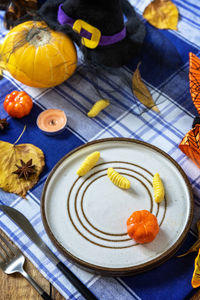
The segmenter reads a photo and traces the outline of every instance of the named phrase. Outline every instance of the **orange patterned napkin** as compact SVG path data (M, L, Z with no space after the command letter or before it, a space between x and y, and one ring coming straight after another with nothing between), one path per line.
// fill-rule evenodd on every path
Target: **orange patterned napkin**
M200 167L200 124L195 124L193 129L190 130L185 136L181 142L179 146L179 147L183 153L184 152L188 157L190 157L197 166ZM199 115L200 115L200 60L195 54L191 53L189 55L189 70L190 90L191 96L194 104L197 110Z

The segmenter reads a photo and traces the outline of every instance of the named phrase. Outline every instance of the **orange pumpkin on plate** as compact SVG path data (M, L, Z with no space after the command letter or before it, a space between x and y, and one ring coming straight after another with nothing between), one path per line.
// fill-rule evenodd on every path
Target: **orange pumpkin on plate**
M141 244L150 242L154 240L157 235L159 231L159 226L157 220L157 219L153 214L146 210L139 210L141 211L136 211L128 218L127 223L127 231L130 237L134 239L137 243L141 243Z

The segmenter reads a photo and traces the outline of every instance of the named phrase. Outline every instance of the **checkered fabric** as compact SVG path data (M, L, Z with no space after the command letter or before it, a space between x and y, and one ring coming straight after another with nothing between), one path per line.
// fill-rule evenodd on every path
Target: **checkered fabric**
M146 51L142 54L141 75L158 104L160 114L145 109L134 97L130 89L122 85L118 78L110 75L109 80L101 74L98 78L98 87L104 97L110 100L111 105L95 118L91 119L86 116L91 107L99 98L90 77L80 71L76 73L68 80L57 87L46 89L40 89L28 87L18 82L9 76L0 81L0 118L8 117L3 108L3 102L6 95L15 89L24 90L32 96L35 104L29 116L18 120L9 117L10 128L1 133L1 140L13 143L23 130L24 124L28 127L19 143L31 143L42 149L46 158L46 165L38 183L28 194L27 201L15 195L0 191L0 203L12 206L21 211L30 221L40 236L60 260L68 266L94 293L100 299L111 300L115 299L126 300L132 299L163 300L168 299L173 300L186 299L193 293L191 281L196 253L191 254L181 259L174 256L160 266L150 271L134 276L113 278L100 276L85 272L66 260L53 245L46 235L41 219L40 208L40 198L44 183L49 173L56 163L67 153L81 144L97 139L109 137L125 137L138 139L152 144L162 149L178 162L186 173L193 187L195 206L195 212L193 224L184 243L178 253L182 253L190 247L197 237L195 224L200 214L200 172L193 162L180 151L178 146L184 135L191 127L196 112L189 93L188 68L188 55L190 51L200 57L200 2L193 0L173 0L179 10L180 16L177 31L156 29L143 20L147 30L146 42L154 51ZM5 214L0 213L0 226L37 268L60 292L67 299L82 299L82 297L54 265ZM36 125L36 118L41 111L50 108L58 108L64 110L68 117L68 126L66 131L59 135L52 137L46 136L39 131ZM150 0L132 0L131 2L140 16ZM0 12L0 43L7 32L3 27L3 12ZM127 76L131 77L136 65L135 61L123 69ZM178 65L174 64L175 56L178 57Z

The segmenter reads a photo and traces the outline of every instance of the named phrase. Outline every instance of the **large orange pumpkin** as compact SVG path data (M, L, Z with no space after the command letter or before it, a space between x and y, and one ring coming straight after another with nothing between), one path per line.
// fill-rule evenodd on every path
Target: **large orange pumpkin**
M51 30L44 22L29 21L18 25L11 30L6 36L4 41L0 49L0 67L4 66L4 68L8 70L15 79L29 86L42 88L55 86L61 83L70 77L76 69L77 57L76 49L73 43L69 37L62 33Z

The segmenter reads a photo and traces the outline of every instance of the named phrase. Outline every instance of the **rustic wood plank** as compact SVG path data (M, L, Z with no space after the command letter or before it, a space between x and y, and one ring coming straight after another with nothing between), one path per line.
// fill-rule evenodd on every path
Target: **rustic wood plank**
M0 268L0 299L3 300L39 300L43 299L41 297L35 290L27 281L24 277L19 274L15 274L9 275L5 274ZM57 300L65 299L57 292L55 288L51 288L51 284L47 281L33 265L27 258L24 265L25 270L29 273L29 275L33 278L34 278L36 282L38 282L41 287L50 295L50 293L52 294L52 298ZM5 236L5 235L0 229L0 233ZM55 294L55 298L54 297Z
M65 300L65 298L55 289L56 288L51 285L51 293L52 299L57 300Z

